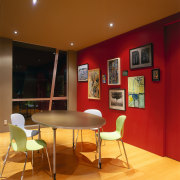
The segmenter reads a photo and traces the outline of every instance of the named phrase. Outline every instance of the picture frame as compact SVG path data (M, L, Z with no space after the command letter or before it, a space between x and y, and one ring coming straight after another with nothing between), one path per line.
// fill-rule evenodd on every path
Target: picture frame
M112 109L124 111L126 110L126 106L125 89L109 89L109 108Z
M128 107L139 108L145 108L145 80L144 76L134 76L132 77L128 77Z
M144 68L153 66L153 44L151 43L143 46L142 46L132 49L129 50L130 62L130 68L131 70L134 69Z
M106 75L102 75L102 83L104 83L105 85L106 81Z
M95 99L99 100L100 98L100 69L91 69L93 70L88 70L88 99Z
M153 69L152 72L152 81L160 81L160 69Z
M79 65L78 68L78 82L87 82L88 80L88 64L82 64L84 65Z
M120 85L121 83L121 79L120 74L121 76L120 69L120 58L113 58L115 59L111 59L107 61L107 65L108 79L108 85Z

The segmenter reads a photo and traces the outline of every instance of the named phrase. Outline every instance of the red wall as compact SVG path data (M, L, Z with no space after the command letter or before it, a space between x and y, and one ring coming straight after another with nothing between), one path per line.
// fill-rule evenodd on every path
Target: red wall
M166 102L166 153L167 156L175 159L180 161L180 102L179 104L180 98L180 72L179 74L180 68L180 21L178 22L173 24L166 27L165 36L166 64L166 71L167 75L166 80L166 98L165 96Z
M127 119L125 125L124 141L128 143L150 151L160 155L164 155L165 112L165 67L164 44L164 24L168 23L180 17L180 13L173 16L137 29L116 37L82 50L78 52L78 65L89 63L89 69L100 68L102 74L107 74L107 60L120 57L121 63L121 72L124 70L128 70L128 76L137 76L141 75L145 76L145 109L133 108L128 108L128 84L127 77L121 76L121 86L112 86L101 83L101 96L100 100L92 100L88 99L88 82L78 82L77 89L77 111L83 111L89 108L96 108L100 110L106 120L106 124L103 129L106 131L111 131L115 130L115 122L117 117L122 114L127 114ZM149 43L153 43L153 48L154 64L153 68L148 68L133 70L129 70L129 50ZM109 102L108 97L109 89L114 88L126 89L126 111L121 111L109 109ZM152 82L151 70L154 68L160 68L161 74L161 78L160 82Z

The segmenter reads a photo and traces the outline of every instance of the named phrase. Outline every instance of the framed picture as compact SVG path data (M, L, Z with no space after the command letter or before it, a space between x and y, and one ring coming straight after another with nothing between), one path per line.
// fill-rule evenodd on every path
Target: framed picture
M125 97L125 89L109 89L109 107L110 109L121 110L125 111L126 110Z
M106 83L106 75L102 75L102 83Z
M152 81L160 81L160 69L153 69L152 72Z
M84 64L79 66L78 67L78 81L80 82L84 82L88 81L88 64Z
M93 70L89 70L88 73L88 99L100 99L100 69L91 69Z
M145 95L144 80L144 76L136 76L134 77L128 77L128 107L145 108Z
M108 60L108 64L107 68L108 74L108 85L120 85L121 81L120 76L120 58L114 58L116 59L112 59Z
M152 44L153 43L149 44L133 49L130 49L130 69L135 69L149 67L153 66L153 48Z

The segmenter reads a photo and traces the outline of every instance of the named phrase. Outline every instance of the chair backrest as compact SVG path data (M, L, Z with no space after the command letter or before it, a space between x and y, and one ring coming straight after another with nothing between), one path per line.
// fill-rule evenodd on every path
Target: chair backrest
M88 109L83 112L95 115L102 117L102 115L101 111L100 111L96 109Z
M24 130L23 131L20 127L10 124L9 123L10 136L10 140L12 147L15 151L19 151L24 152L27 150L26 147L27 138L25 133ZM17 149L14 149L15 145L14 147L14 142L17 147Z
M126 116L125 115L121 115L117 118L116 123L116 131L120 133L121 135L121 139L123 137L124 129L124 123L126 119Z
M11 114L11 122L12 124L17 126L21 128L24 128L25 120L24 116L18 113L13 113L15 114Z

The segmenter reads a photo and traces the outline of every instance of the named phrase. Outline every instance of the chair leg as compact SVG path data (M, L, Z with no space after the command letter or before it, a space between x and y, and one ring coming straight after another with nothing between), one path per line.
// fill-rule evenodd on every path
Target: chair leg
M77 130L77 133L75 145L74 149L76 149L77 142L79 130Z
M38 135L38 139L41 139L41 135L40 128L40 124L38 127L39 134Z
M81 130L81 144L83 141L82 129Z
M33 171L34 163L34 154L32 150L32 169Z
M119 157L120 156L122 155L122 154L119 142L119 140L117 140L118 145L120 153Z
M121 140L123 147L123 148L125 155L126 159L128 168L129 168L129 165L127 156L124 144L122 138Z
M8 149L5 159L4 159L2 171L0 175L1 178L4 170L4 169L8 156L11 146L11 144L10 142Z
M81 152L82 150L83 146L82 148L83 144L83 140L82 129L81 130Z
M96 150L98 153L98 144L96 135L96 131L94 131L95 133L96 146Z
M33 156L34 154L32 150L32 171L34 166L33 164L34 160L33 162ZM31 137L33 141L33 136L31 136Z
M26 156L26 157L23 170L21 178L21 180L23 180L24 173L26 165L27 159L27 152L25 152Z
M47 147L44 149L46 149L46 153L48 161L50 172L50 173L52 177L52 173L50 161L47 149Z

